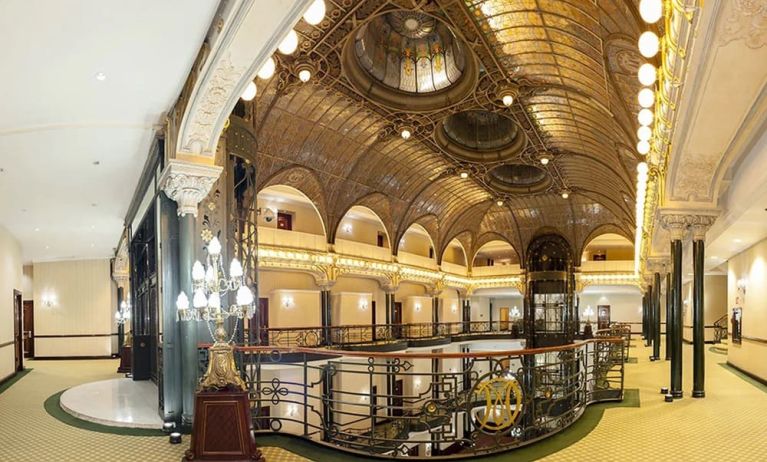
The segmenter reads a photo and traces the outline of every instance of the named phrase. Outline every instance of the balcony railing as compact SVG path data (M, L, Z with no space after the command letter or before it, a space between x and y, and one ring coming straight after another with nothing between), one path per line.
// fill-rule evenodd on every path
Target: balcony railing
M563 431L583 414L587 405L595 402L623 400L624 356L623 339L605 337L558 347L506 351L458 353L378 353L261 346L236 346L236 361L249 390L254 427L259 431L287 433L354 454L388 458L467 458L513 450Z
M470 322L424 323L361 325L346 325L326 327L281 327L262 329L260 333L260 342L253 341L253 345L266 345L284 348L346 347L370 344L433 338L445 338L453 336L469 335L473 336L485 334L490 335L503 335L517 337L522 335L522 324L511 321L472 321ZM254 339L258 341L259 335L254 333Z

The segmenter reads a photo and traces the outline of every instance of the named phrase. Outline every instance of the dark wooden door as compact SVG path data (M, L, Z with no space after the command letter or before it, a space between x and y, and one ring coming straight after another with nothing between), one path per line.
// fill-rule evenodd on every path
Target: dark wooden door
M23 301L23 324L24 330L23 334L24 346L24 358L30 358L34 357L34 312L33 307L34 305L32 300Z
M255 316L256 320L255 325L256 329L260 334L261 344L265 345L269 344L268 332L269 324L269 298L259 298L259 306L258 311Z
M392 416L403 416L403 409L402 407L404 402L403 398L404 390L404 383L402 379L398 379L394 381L394 385L392 391Z
M610 305L597 305L598 324L597 329L608 329L610 325Z
M401 337L402 333L402 302L394 302L393 306L392 321L394 334L395 338Z
M21 292L15 290L13 291L14 315L14 337L15 359L15 371L22 371L23 369L24 346L23 333L23 311L22 296Z
M292 230L292 219L293 217L291 213L278 212L277 217L277 228L284 230Z

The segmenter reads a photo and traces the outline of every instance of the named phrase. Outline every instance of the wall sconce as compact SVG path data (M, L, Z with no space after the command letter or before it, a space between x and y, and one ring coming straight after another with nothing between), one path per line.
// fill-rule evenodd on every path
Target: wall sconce
M289 309L293 307L294 305L294 300L292 296L283 296L282 299L282 305L285 309Z
M416 312L420 312L421 310L421 304L417 302L416 302L414 306L414 308Z
M55 293L51 292L47 292L43 294L42 293L41 299L42 305L48 308L51 308L57 305L57 298Z
M420 378L416 378L414 381L414 387L416 388L420 388L421 384L422 383Z
M274 220L275 216L275 214L273 210L267 207L263 209L259 208L258 210L258 214L263 216L264 221L268 223Z
M457 311L457 305L453 304L451 307L451 311L454 313L458 312Z
M517 306L514 306L511 311L511 317L516 319L520 317L520 312Z
M368 306L368 302L367 299L363 298L362 297L359 301L359 308L362 312L363 311L367 310Z
M583 314L587 321L587 323L590 323L591 318L594 314L594 310L592 309L591 305L588 305L586 309L584 310Z
M290 404L287 408L285 415L287 417L297 417L298 415L298 408L296 404Z
M745 291L747 284L747 279L745 278L740 278L739 280L738 278L736 285L739 290Z
M351 234L353 229L351 223L345 223L342 227L342 229L345 233L350 234Z

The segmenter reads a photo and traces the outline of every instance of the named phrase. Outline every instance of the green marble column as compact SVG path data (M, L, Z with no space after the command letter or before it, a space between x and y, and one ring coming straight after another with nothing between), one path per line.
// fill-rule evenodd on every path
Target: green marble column
M697 239L693 241L693 263L694 271L693 294L693 386L692 397L697 398L701 398L705 397L705 372L704 327L704 246L705 242L701 239Z

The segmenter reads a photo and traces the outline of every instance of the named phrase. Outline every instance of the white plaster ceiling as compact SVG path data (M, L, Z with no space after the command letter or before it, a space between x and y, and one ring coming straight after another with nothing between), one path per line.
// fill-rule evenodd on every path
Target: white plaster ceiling
M163 114L176 100L219 4L211 0L140 0L122 1L90 0L47 1L41 0L11 0L0 2L0 40L3 44L3 71L0 75L0 164L0 220L21 242L25 262L75 258L104 258L112 256L123 226L124 217L155 133L163 121ZM102 82L95 78L100 71L107 77Z

